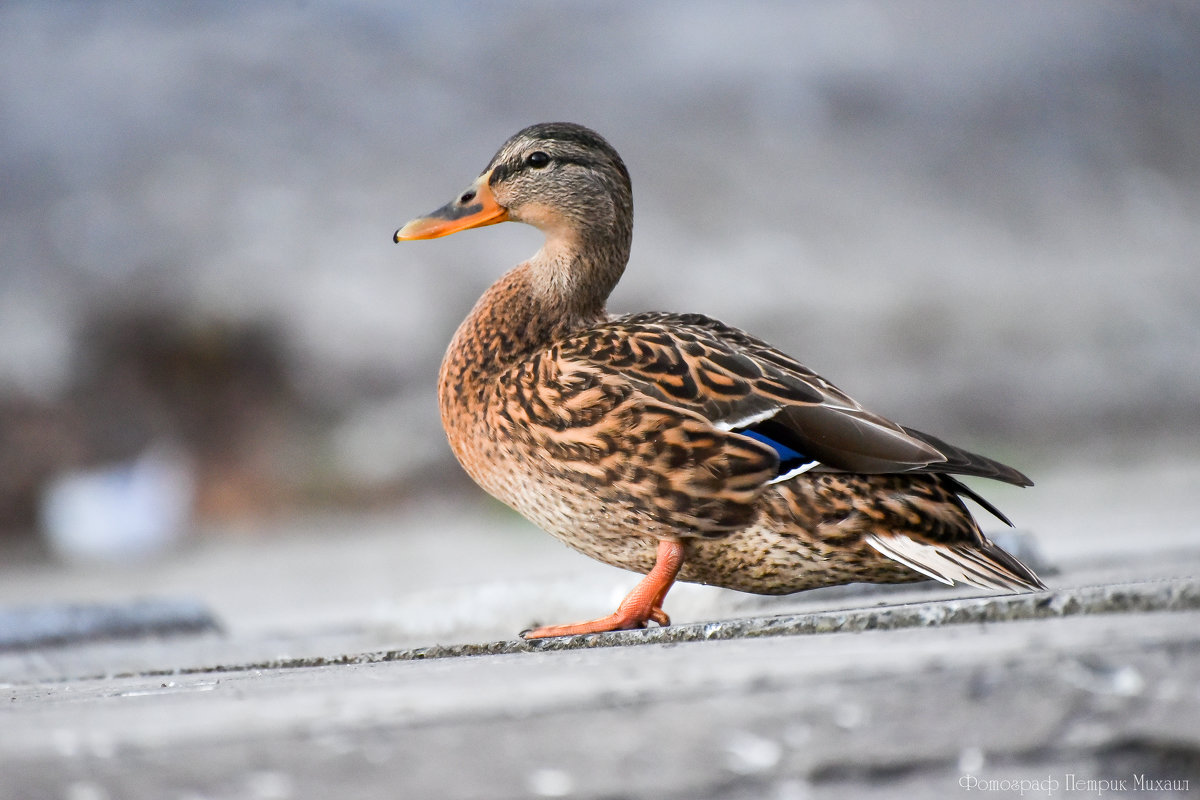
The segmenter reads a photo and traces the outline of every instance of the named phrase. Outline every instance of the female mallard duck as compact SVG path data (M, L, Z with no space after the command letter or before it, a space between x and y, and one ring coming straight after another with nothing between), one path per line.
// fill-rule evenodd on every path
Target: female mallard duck
M951 475L983 476L1026 487L1032 483L1019 471L873 414L814 372L759 339L699 314L642 313L612 318L604 306L628 263L633 217L630 175L617 152L595 132L573 123L532 125L508 140L473 184L450 203L396 231L395 241L433 238L509 219L542 229L546 243L532 259L515 267L485 292L453 337L439 374L439 399L443 424L458 462L481 487L575 549L606 563L647 575L610 616L582 623L538 628L525 634L528 639L669 624L662 601L676 579L774 595L848 582L905 582L927 579L1005 590L1044 589L1034 573L985 537L959 496L969 496L1006 523L1006 518Z

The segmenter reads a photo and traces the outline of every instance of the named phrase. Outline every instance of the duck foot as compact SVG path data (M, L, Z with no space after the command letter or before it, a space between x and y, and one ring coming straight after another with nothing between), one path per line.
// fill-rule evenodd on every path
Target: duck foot
M683 546L679 541L660 540L658 544L655 566L624 599L614 613L605 617L573 624L545 626L520 633L524 639L534 639L644 628L650 620L661 626L670 625L670 619L661 606L683 563Z

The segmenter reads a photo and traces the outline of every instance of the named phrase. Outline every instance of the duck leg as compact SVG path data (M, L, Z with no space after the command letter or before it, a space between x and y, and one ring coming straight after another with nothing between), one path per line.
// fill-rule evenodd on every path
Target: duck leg
M541 627L521 633L524 639L533 639L644 628L649 620L664 626L669 624L669 618L662 608L663 602L683 563L683 546L679 541L659 540L654 567L625 598L614 613L605 617L579 623Z

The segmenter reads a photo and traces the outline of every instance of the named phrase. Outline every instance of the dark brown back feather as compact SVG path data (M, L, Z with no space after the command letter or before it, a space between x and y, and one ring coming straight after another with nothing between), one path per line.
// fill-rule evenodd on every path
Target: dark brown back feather
M804 365L751 335L702 315L650 312L621 317L599 325L562 343L563 351L619 375L653 398L701 414L719 427L738 428L740 421L766 416L788 436L784 444L820 462L824 471L875 474L906 472L961 474L990 478L1023 486L1032 485L1028 478L1015 469L947 443L931 435L901 426L870 411Z

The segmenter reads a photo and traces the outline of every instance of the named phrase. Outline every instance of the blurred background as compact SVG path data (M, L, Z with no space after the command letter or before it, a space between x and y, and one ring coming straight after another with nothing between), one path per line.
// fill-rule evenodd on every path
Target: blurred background
M454 327L489 283L538 247L538 232L513 225L396 247L391 232L464 189L508 136L533 121L572 120L598 129L623 155L633 176L637 214L632 263L609 308L703 312L772 340L884 415L1018 465L1039 481L1035 490L986 489L1052 553L1058 533L1103 528L1114 537L1169 536L1191 543L1200 486L1200 15L1190 2L961 3L945 0L760 3L685 2L386 4L347 0L322 3L6 2L0 8L0 602L39 602L54 590L84 597L163 589L206 592L192 568L206 562L254 598L280 570L302 575L310 589L340 577L374 603L420 579L440 585L492 572L444 565L448 552L544 554L553 573L562 548L483 498L453 463L436 414L435 371ZM560 561L582 571L601 568L569 553Z

